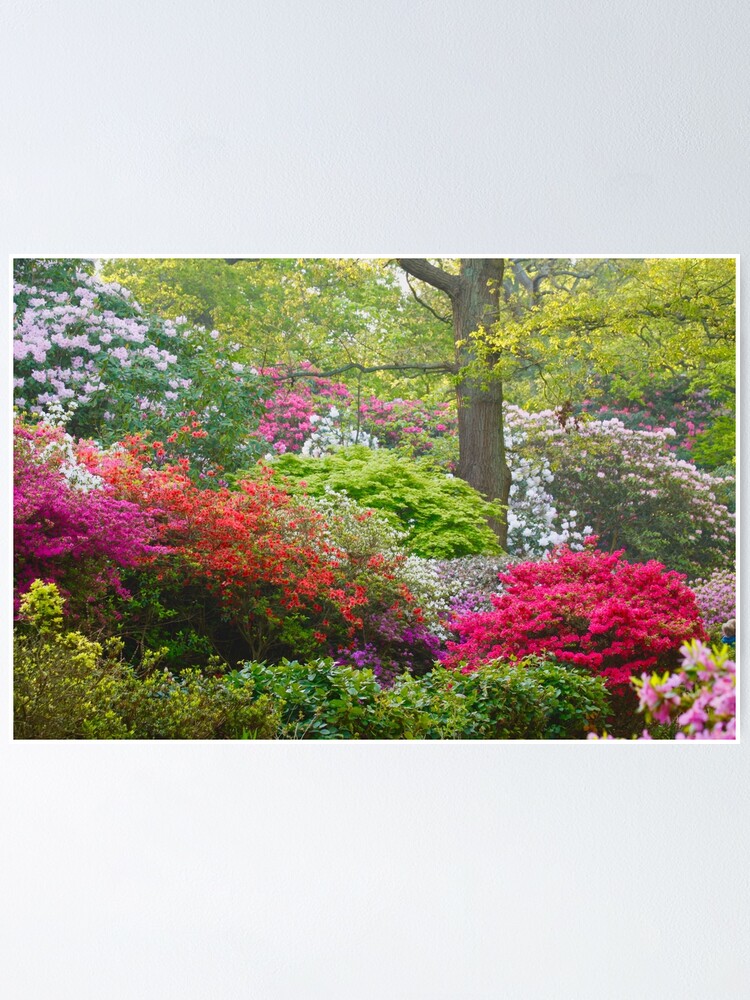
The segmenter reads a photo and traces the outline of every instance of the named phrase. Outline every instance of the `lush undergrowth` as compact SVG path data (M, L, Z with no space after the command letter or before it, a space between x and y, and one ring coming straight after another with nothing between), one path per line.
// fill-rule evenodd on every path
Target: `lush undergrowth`
M482 671L466 676L437 666L418 679L406 672L388 686L381 686L373 672L324 659L305 661L247 662L230 671L218 659L212 662L213 673L184 669L178 676L160 666L161 653L148 654L134 666L123 661L121 644L116 638L101 644L63 626L63 602L55 585L35 582L21 601L21 620L15 643L15 680L16 736L23 738L141 738L441 739L580 738L606 723L610 701L602 680L562 664L534 657L514 664L491 663Z

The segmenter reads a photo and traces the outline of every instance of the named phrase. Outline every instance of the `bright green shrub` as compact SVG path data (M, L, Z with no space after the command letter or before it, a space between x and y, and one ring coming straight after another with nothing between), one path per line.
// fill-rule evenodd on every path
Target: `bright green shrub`
M247 735L259 738L273 738L278 723L269 697L257 697L250 684L240 688L226 685L222 676L205 675L190 669L178 676L156 669L162 653L145 652L137 673L122 661L122 643L115 638L102 645L77 632L62 632L62 600L55 585L35 581L21 602L22 624L18 627L14 642L14 737L32 739L131 738L158 739L232 739Z
M110 644L103 646L78 632L62 633L62 615L63 601L55 585L34 581L27 593L22 596L20 609L26 623L17 630L14 640L14 734L16 738L57 739L93 738L122 738L128 735L127 728L114 708L117 694L118 679L112 668L114 647Z
M695 462L701 466L714 469L724 466L734 466L736 462L737 445L736 440L736 419L734 414L725 414L717 417L710 426L696 438L692 456Z
M499 507L483 500L480 494L462 480L451 476L426 459L410 460L390 451L356 446L342 449L320 458L307 458L287 453L274 460L272 467L282 476L289 477L288 489L305 490L313 496L321 496L331 489L344 492L364 506L376 510L394 527L405 532L404 546L410 551L426 558L450 558L478 553L499 552L498 541L486 522L487 517L502 517Z

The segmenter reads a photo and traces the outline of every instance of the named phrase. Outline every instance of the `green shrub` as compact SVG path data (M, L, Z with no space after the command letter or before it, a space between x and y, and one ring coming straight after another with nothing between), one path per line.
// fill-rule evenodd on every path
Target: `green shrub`
M468 702L465 696L451 686L445 671L437 668L431 673L417 679L409 674L401 674L391 687L381 690L378 701L378 737L388 739L462 739L469 726L468 713Z
M275 716L271 699L266 696L257 697L251 685L227 686L222 677L208 676L190 668L177 676L163 669L141 680L129 671L117 694L117 709L127 726L132 737L144 739L238 739L247 736L254 738L274 738L278 722Z
M420 678L402 673L390 687L381 688L371 671L337 664L328 658L305 663L285 660L281 664L250 663L227 677L227 682L241 686L250 682L256 694L265 693L276 701L281 720L278 735L282 738L323 739L582 739L590 729L603 726L609 707L609 698L601 679L557 663L534 659L516 663L493 662L468 675L438 667Z
M248 684L259 695L268 695L277 703L280 715L278 734L281 738L304 739L351 739L371 737L374 733L375 703L381 689L372 672L338 664L329 659L320 659L302 663L285 659L277 664L251 662L227 675L227 685L241 689Z
M544 739L547 715L542 687L532 671L519 666L493 661L471 675L453 674L452 679L445 679L446 686L452 684L455 691L466 699L466 723L460 737L467 739Z
M590 729L603 722L609 709L609 698L602 680L573 668L535 658L512 663L493 661L468 674L439 668L443 676L442 683L466 699L466 727L461 734L462 738L497 739L565 739L583 738Z
M584 739L588 731L600 724L610 711L610 698L603 680L588 672L552 661L526 661L526 666L532 673L536 681L543 687L545 708L547 715L543 736L548 739Z
M487 517L502 517L500 507L485 501L479 493L462 480L447 474L428 459L410 460L388 450L373 450L355 445L320 458L310 458L288 453L274 460L273 468L288 480L286 487L293 491L306 490L311 496L323 496L327 490L342 491L364 506L375 510L393 527L405 532L404 547L413 553L428 558L451 558L479 553L495 553L500 551L494 534L486 522Z
M55 585L35 581L21 603L22 620L14 638L14 737L28 739L142 738L147 739L232 739L248 735L258 738L274 738L278 723L270 697L257 697L250 684L242 688L227 685L221 675L205 675L195 670L185 670L178 676L157 667L164 652L145 652L137 671L122 661L122 641L112 638L102 645L77 632L62 632L62 601ZM220 664L214 661L211 665L215 671Z
M249 663L229 676L226 681L240 685L250 682L255 692L269 694L277 701L281 718L279 733L280 738L305 739L438 739L457 737L465 728L465 699L454 693L440 681L434 684L432 675L416 678L408 674L401 674L391 688L382 688L371 670L339 664L328 658L303 663L285 660L279 664Z

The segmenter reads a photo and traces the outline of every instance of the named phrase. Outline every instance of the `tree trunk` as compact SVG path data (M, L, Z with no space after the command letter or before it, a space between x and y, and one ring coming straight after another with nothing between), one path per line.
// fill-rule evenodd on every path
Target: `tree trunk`
M512 477L505 456L502 407L503 389L500 380L492 379L484 385L475 378L466 377L457 386L459 453L458 475L489 499L507 505ZM470 335L496 323L499 317L499 297L501 293L504 261L495 259L462 259L458 290L453 301L453 321L457 363L462 370L476 358ZM507 547L507 519L505 515L499 519L491 519L489 523L503 548Z
M485 386L476 377L466 376L457 386L459 453L458 475L487 498L507 506L512 476L506 461L503 430L502 385L498 379L488 379ZM453 275L422 259L398 259L399 265L411 275L445 292L451 300L457 368L461 371L477 359L471 335L498 322L505 260L493 258L465 258L461 260L460 275ZM489 522L501 545L507 548L507 515Z

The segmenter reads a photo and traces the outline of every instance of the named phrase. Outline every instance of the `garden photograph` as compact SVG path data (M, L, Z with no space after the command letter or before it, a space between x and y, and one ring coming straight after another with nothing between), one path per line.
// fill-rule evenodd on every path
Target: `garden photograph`
M710 257L607 258L16 258L13 263L13 714L15 740L535 740L736 741L736 258Z

